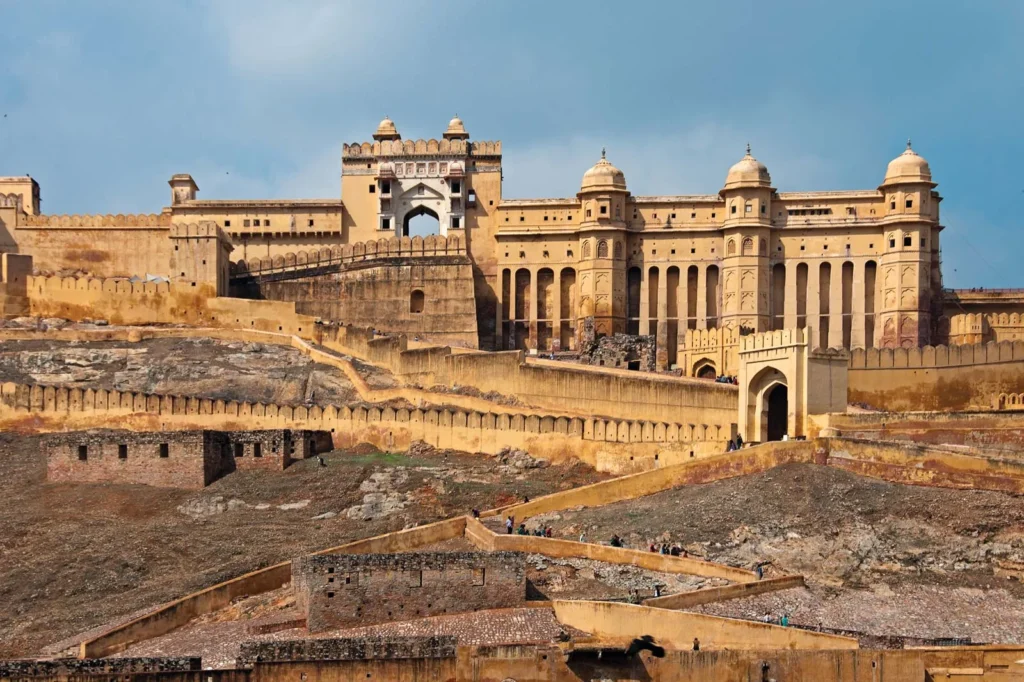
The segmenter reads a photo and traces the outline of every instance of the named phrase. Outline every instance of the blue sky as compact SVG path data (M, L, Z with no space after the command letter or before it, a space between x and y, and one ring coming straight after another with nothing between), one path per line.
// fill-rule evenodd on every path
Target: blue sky
M632 193L715 193L748 140L781 191L877 187L888 163L912 137L915 149L929 160L942 195L944 272L947 286L1022 286L1024 192L1022 118L1024 102L1024 2L949 2L765 3L468 1L178 0L173 2L0 0L0 111L0 174L30 174L41 182L45 213L156 212L169 201L166 181L174 172L191 172L205 197L338 197L341 143L367 139L384 113L392 116L404 137L438 137L456 111L474 138L504 140L505 197L568 196L577 192L580 177L606 145L610 160L624 170Z

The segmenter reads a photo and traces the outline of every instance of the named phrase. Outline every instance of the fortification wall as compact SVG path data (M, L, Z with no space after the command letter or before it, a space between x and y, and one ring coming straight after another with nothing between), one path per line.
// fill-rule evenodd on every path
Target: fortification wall
M559 600L553 602L556 616L561 623L587 631L607 642L629 643L640 633L652 635L659 645L675 649L690 649L695 635L699 633L701 649L753 649L758 650L791 649L833 650L859 648L856 639L773 625L621 603Z
M927 410L948 411L991 407L994 395L1018 392L1024 387L1024 340L961 346L927 346L917 349L858 349L851 352L848 385L850 402L866 404L874 408L896 412Z
M456 408L410 408L357 404L353 406L296 406L215 400L202 398L8 383L0 387L0 425L20 432L43 432L104 427L143 431L206 429L232 431L281 428L329 431L337 447L347 447L366 442L388 451L405 451L414 441L424 441L438 448L495 454L507 447L526 449L535 456L558 462L580 459L603 470L618 472L668 464L723 450L720 441L703 441L702 431L692 432L697 443L681 440L688 433L678 426L652 422L622 421L469 411Z
M860 440L885 441L909 441L921 444L960 446L990 450L1016 452L1024 448L1024 413L1013 411L987 411L983 412L916 412L896 413L884 412L827 414L816 418L822 429L833 429L837 435Z
M172 220L169 214L118 215L21 215L17 227L12 232L19 253L32 255L36 270L55 272L85 270L97 277L129 276L151 274L169 276L170 243L167 234Z
M478 346L477 327L472 266L464 256L453 259L441 257L430 263L394 259L390 262L378 260L371 266L277 281L249 280L250 284L234 288L237 295L252 298L295 302L298 313L330 320L345 320L348 324L373 328L390 333L400 333L426 341L473 348Z
M758 581L749 581L731 585L712 587L647 599L641 603L646 606L669 609L686 609L705 604L747 597L804 586L804 577L799 575L790 575L777 578L766 579Z

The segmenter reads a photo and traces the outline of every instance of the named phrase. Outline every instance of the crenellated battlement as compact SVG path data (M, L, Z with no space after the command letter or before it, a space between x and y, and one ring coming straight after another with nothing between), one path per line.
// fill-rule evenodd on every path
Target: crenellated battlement
M872 349L854 349L850 355L850 370L881 370L905 368L940 368L1024 361L1024 341L984 342L984 344L939 346L926 346L922 348Z
M228 241L227 235L218 225L215 221L202 221L195 223L175 223L170 225L169 238L174 239L203 238L216 238L223 241Z
M436 155L467 156L500 156L502 143L498 141L489 141L471 142L466 140L430 139L419 139L417 140L387 140L371 142L355 142L342 145L342 159L355 158L363 159L375 157L421 156Z
M170 226L172 218L170 213L158 214L74 215L25 215L25 223L20 223L18 227L79 228L161 228Z
M310 251L300 251L247 262L242 260L230 264L232 277L252 276L289 270L391 258L409 258L443 256L466 256L465 242L458 236L430 235L426 237L390 237Z
M109 278L42 276L29 276L27 284L29 293L34 296L44 295L59 291L90 291L132 295L170 294L171 282L133 282L125 278Z
M686 330L682 346L689 350L715 349L725 346L738 344L740 337L739 331L734 328L714 328L699 330Z
M807 329L784 329L747 335L740 338L740 351L744 352L798 345L805 346L807 342Z

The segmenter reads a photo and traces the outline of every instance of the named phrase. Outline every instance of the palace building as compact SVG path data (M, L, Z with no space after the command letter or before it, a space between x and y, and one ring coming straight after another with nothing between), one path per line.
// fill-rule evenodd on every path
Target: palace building
M404 140L395 123L386 117L368 142L343 144L340 199L201 200L196 181L187 173L171 177L171 205L150 216L40 216L40 187L30 178L1 178L5 251L32 254L36 272L58 273L74 269L95 277L165 276L173 281L193 275L174 263L180 241L168 239L171 224L214 224L223 234L230 272L216 274L218 295L294 301L299 312L458 345L493 350L523 349L533 353L575 352L601 336L620 334L653 336L659 369L682 368L687 375L699 372L699 357L727 356L745 333L804 328L814 348L914 348L936 343L1018 338L1020 322L1000 324L1000 319L1018 308L1020 301L943 291L940 264L939 194L928 163L910 146L889 163L876 189L848 191L777 192L767 166L747 151L725 174L721 190L715 195L634 195L624 174L604 154L584 173L576 197L509 200L502 195L502 142L472 140L462 120L455 117L439 139ZM423 214L438 219L437 236L410 237L410 220ZM720 373L732 362L712 362Z

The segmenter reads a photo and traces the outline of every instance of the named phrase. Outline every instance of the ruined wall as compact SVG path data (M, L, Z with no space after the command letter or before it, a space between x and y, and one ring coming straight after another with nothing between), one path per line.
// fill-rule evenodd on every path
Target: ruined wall
M1024 447L1024 412L947 412L943 413L923 412L896 413L892 412L824 414L817 418L821 428L833 428L838 435L855 439L882 441L910 441L923 444L966 446L994 451L1020 452Z
M614 334L599 337L590 342L581 345L579 363L603 367L609 367L652 372L656 370L656 335L647 335Z
M372 637L288 640L280 641L251 641L242 643L237 663L241 667L251 667L258 662L272 662L330 661L389 660L424 658L456 658L457 637L444 635L417 637Z
M394 554L348 554L314 555L293 560L293 582L297 591L297 603L307 609L307 628L312 632L460 612L521 606L526 600L525 555L512 552L475 553L471 552L418 552Z
M19 253L32 255L36 269L43 272L78 271L83 270L96 277L107 277L151 274L169 276L170 243L168 239L168 231L171 224L171 214L156 214L124 215L87 216L49 215L20 215L17 227L11 231Z
M848 380L849 401L878 409L895 412L925 410L943 411L991 408L994 397L1004 393L1019 393L1024 387L1024 341L1005 342L962 346L927 346L917 349L859 349L851 352Z
M210 433L202 431L158 433L138 433L100 430L53 434L44 438L43 447L47 457L47 481L62 483L129 483L168 487L199 489L216 479L222 470L221 450Z

